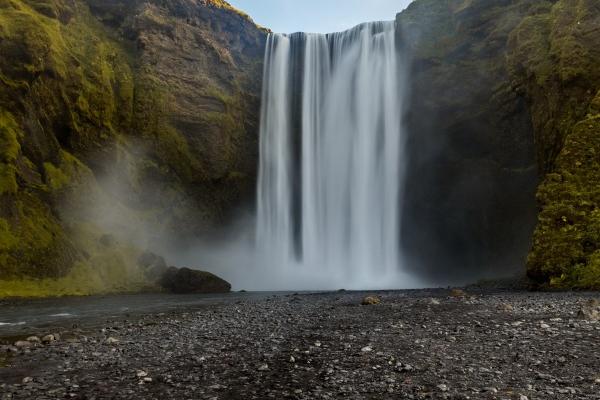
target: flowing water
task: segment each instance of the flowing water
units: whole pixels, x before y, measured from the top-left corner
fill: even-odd
[[[401,53],[397,48],[394,22],[377,22],[364,24],[344,32],[329,34],[271,34],[268,39],[265,60],[260,140],[260,163],[257,202],[256,240],[263,266],[274,275],[281,275],[286,287],[336,288],[401,287],[415,286],[402,272],[403,259],[400,249],[400,231],[403,188],[405,135],[402,123],[406,75]]]

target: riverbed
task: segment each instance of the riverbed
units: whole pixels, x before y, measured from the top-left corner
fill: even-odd
[[[94,318],[91,305],[89,318],[70,318],[69,324],[52,322],[43,327],[26,324],[19,335],[58,333],[58,340],[19,349],[5,345],[2,350],[9,352],[0,369],[0,391],[3,399],[269,399],[427,399],[600,399],[600,323],[579,319],[577,313],[583,303],[596,295],[585,293],[532,293],[524,291],[470,292],[463,297],[441,289],[369,293],[363,292],[241,294],[205,299],[182,297],[165,300],[166,308],[152,308],[144,294],[139,299],[144,305],[132,311],[115,313],[107,312]],[[13,305],[12,314],[37,308],[26,302]],[[381,304],[361,305],[366,295],[376,295]],[[102,304],[121,304],[123,297],[107,297]],[[135,297],[125,297],[135,303]]]

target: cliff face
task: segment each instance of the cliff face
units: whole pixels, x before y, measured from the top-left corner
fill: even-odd
[[[434,277],[470,280],[479,277],[516,274],[523,266],[535,220],[535,190],[537,180],[532,123],[525,97],[513,91],[505,56],[510,33],[530,11],[530,5],[540,1],[531,1],[521,7],[510,1],[495,1],[492,7],[489,1],[445,1],[419,0],[397,17],[401,39],[412,59],[412,82],[408,112],[409,153],[404,241],[412,265]]]
[[[198,238],[223,223],[236,207],[253,197],[257,154],[257,138],[263,51],[267,33],[222,0],[0,0],[0,295],[82,294],[140,288],[148,283],[135,265],[142,248],[169,248],[165,238]],[[409,155],[403,239],[409,262],[421,273],[446,281],[518,273],[526,262],[529,276],[544,287],[600,288],[600,71],[600,3],[592,0],[418,0],[397,17],[400,42],[412,68],[407,117]]]
[[[537,226],[533,238],[533,246],[527,261],[529,275],[538,282],[561,288],[600,288],[600,159],[600,148],[600,3],[593,0],[560,0],[524,20],[510,37],[508,60],[514,87],[528,98],[533,122],[539,169],[544,179],[538,190],[537,197],[540,209]]]
[[[0,295],[50,293],[84,293],[126,288],[145,284],[136,269],[131,269],[139,249],[165,237],[198,236],[223,219],[242,199],[252,196],[255,168],[259,99],[265,32],[225,2],[214,0],[118,1],[46,0],[0,0],[0,241]]]
[[[433,274],[443,274],[448,267],[454,276],[509,274],[520,270],[527,259],[528,275],[541,285],[590,288],[600,286],[598,219],[598,163],[597,156],[599,78],[600,4],[592,0],[451,0],[442,1],[418,0],[397,17],[401,34],[412,60],[414,82],[408,116],[411,158],[407,202],[406,246],[418,265]],[[537,209],[533,201],[537,189]]]

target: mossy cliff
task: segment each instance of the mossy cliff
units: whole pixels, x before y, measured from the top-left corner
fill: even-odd
[[[533,236],[533,246],[527,261],[529,275],[537,281],[561,288],[600,288],[600,88],[600,2],[592,0],[559,0],[534,16],[527,17],[510,36],[508,60],[514,87],[527,97],[530,107],[536,143],[538,165],[544,179],[536,194],[540,209],[537,227]]]
[[[0,295],[82,294],[107,291],[138,289],[147,284],[133,265],[141,248],[165,237],[196,237],[224,219],[242,199],[251,196],[254,179],[261,69],[265,32],[225,2],[209,0],[133,1],[37,0],[0,0]],[[139,228],[145,230],[144,240],[136,239]],[[106,240],[107,232],[115,236],[114,240]]]
[[[399,33],[412,58],[414,80],[408,118],[411,133],[411,162],[407,200],[408,228],[417,226],[406,241],[411,254],[436,274],[436,264],[447,264],[468,276],[474,272],[486,275],[517,272],[526,262],[529,276],[541,286],[571,288],[600,288],[600,197],[597,189],[600,170],[597,158],[600,132],[598,122],[600,98],[600,3],[594,0],[418,0],[398,16]],[[537,190],[537,209],[534,195]]]

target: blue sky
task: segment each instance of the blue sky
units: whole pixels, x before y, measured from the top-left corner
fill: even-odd
[[[393,20],[396,14],[405,8],[413,0],[227,0],[234,6],[250,15],[256,23],[279,33],[290,33],[300,31],[309,32],[326,33],[348,29],[360,23],[381,20]]]

